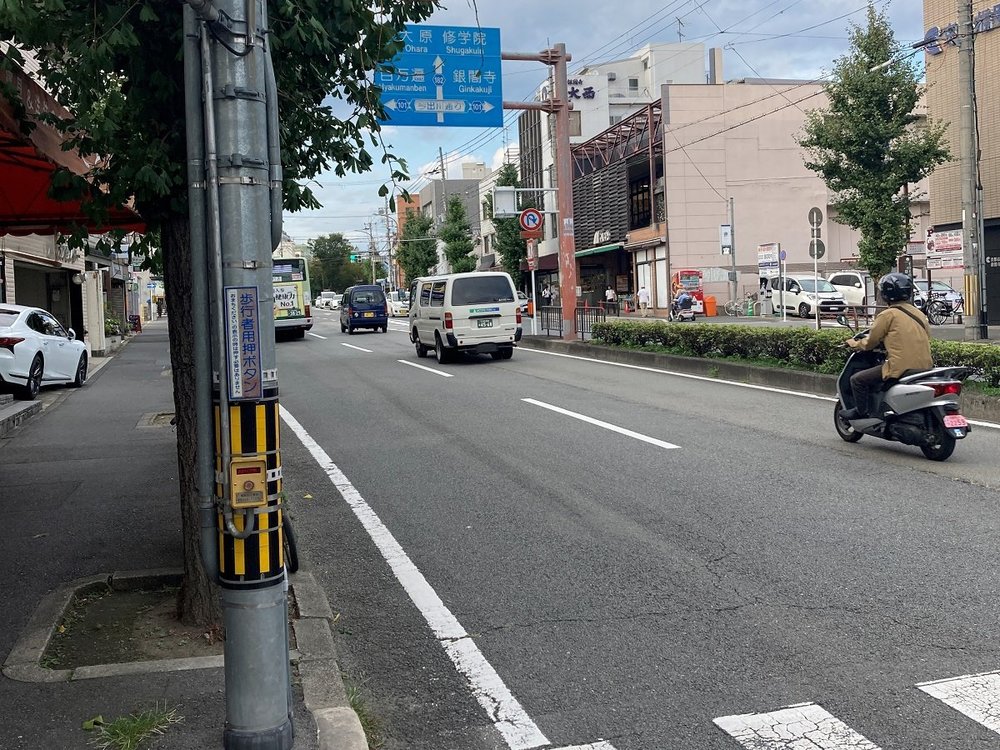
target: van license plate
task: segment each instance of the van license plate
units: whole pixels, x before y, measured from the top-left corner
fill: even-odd
[[[365,318],[371,318],[375,317],[375,313],[373,312],[365,312],[364,315]]]
[[[944,418],[944,426],[949,429],[956,428],[961,428],[968,427],[968,423],[965,417],[961,415],[946,415]]]
[[[492,319],[481,319],[477,321],[477,328],[489,328],[493,327],[493,323]]]

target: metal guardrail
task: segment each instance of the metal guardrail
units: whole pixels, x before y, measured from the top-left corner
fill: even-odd
[[[539,332],[547,336],[556,336],[562,339],[563,333],[563,323],[562,310],[561,306],[542,306],[538,308],[538,328]]]
[[[592,336],[592,327],[595,322],[606,322],[607,313],[605,309],[601,307],[577,307],[575,311],[575,328],[581,340],[585,340]]]

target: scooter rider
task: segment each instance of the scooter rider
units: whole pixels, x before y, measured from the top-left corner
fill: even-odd
[[[886,381],[900,378],[909,370],[925,370],[934,367],[930,350],[930,334],[928,321],[922,312],[911,303],[915,287],[910,276],[895,271],[882,277],[879,282],[880,297],[889,306],[877,315],[867,335],[862,340],[848,339],[845,343],[851,348],[869,351],[880,345],[884,345],[887,355],[884,364],[857,372],[850,379],[855,404],[855,408],[840,411],[840,416],[847,420],[863,418],[867,416],[870,394],[873,389],[878,388]]]

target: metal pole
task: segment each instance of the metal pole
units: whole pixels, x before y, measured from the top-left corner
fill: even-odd
[[[555,161],[558,192],[557,197],[558,222],[556,227],[559,246],[560,288],[564,326],[564,338],[571,339],[575,337],[575,309],[577,302],[577,274],[575,254],[575,235],[572,181],[573,177],[573,165],[570,143],[569,115],[570,107],[567,92],[567,63],[570,58],[563,43],[554,45],[554,89],[552,93],[553,105],[559,103],[555,113],[556,127],[555,150]]]
[[[200,556],[209,580],[216,584],[218,576],[218,554],[215,488],[214,422],[212,398],[212,364],[208,259],[206,245],[206,213],[204,120],[201,81],[200,25],[192,7],[185,5],[183,11],[185,103],[188,165],[189,224],[192,269],[191,282],[192,318],[194,330],[193,343],[193,366],[195,386],[197,489],[200,524]]]
[[[814,310],[816,330],[820,330],[821,326],[820,307],[820,302],[818,266],[818,238],[812,238],[811,243],[812,252],[814,263],[814,291],[816,298]]]
[[[274,333],[271,246],[273,222],[274,143],[268,140],[268,76],[266,63],[267,15],[263,1],[248,13],[245,0],[219,0],[219,9],[228,19],[247,19],[214,30],[225,37],[226,46],[210,39],[206,28],[202,32],[209,241],[213,250],[216,325],[214,333],[218,379],[217,427],[220,438],[217,480],[221,490],[219,577],[226,638],[225,646],[226,722],[222,743],[226,750],[290,750],[293,743],[292,709],[287,628],[287,583],[282,554],[282,517],[277,374]]]
[[[983,327],[980,270],[980,256],[982,249],[977,200],[978,194],[978,145],[976,141],[976,123],[974,65],[974,36],[972,8],[972,0],[958,0],[959,52],[959,94],[961,98],[960,115],[960,151],[965,309],[964,334],[965,340],[976,340],[987,337],[981,329]]]
[[[734,198],[730,197],[728,201],[728,207],[730,230],[730,237],[731,247],[730,251],[731,281],[730,279],[731,292],[730,296],[732,300],[737,300],[738,289],[736,273],[737,266],[735,257],[736,249],[735,215],[734,206]]]
[[[531,275],[532,299],[532,309],[533,313],[532,320],[532,329],[533,335],[537,335],[538,333],[537,321],[540,313],[537,305],[536,282],[536,271],[532,268]]]

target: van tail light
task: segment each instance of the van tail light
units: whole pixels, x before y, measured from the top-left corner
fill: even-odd
[[[310,317],[311,315],[311,307],[309,303],[305,303],[307,304],[304,304],[304,313],[305,317]]]
[[[11,336],[7,337],[0,337],[0,348],[3,348],[7,349],[13,353],[14,346],[24,341],[24,337],[16,337]]]
[[[516,321],[517,325],[521,325],[522,323],[522,313],[520,307],[518,307],[516,311]]]
[[[388,316],[388,305],[383,305],[383,310],[382,312],[383,316]]]
[[[454,326],[453,316],[451,312],[445,312],[444,317],[444,325],[446,330],[453,330]]]
[[[962,384],[958,381],[946,381],[944,382],[926,382],[921,384],[932,388],[936,398],[942,397],[948,395],[960,395],[962,388]]]

